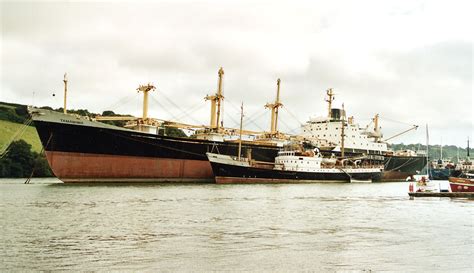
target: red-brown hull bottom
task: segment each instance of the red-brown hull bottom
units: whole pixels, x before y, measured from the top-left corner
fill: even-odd
[[[396,171],[384,171],[382,174],[382,179],[380,179],[384,182],[394,182],[407,181],[405,180],[410,176],[411,180],[415,180],[412,177],[413,173],[409,173]]]
[[[209,161],[176,159],[124,156],[62,152],[56,152],[46,151],[47,159],[55,175],[64,182],[163,182],[167,181],[172,182],[214,182],[212,170]]]

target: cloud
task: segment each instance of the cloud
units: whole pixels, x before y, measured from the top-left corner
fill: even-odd
[[[217,89],[217,69],[224,66],[225,114],[226,124],[231,125],[238,119],[240,102],[244,102],[247,115],[256,121],[247,125],[253,129],[268,129],[269,115],[262,106],[275,98],[276,78],[282,78],[281,98],[286,107],[280,112],[282,130],[292,130],[311,116],[327,113],[324,97],[326,88],[333,88],[337,92],[335,106],[345,103],[346,110],[364,125],[375,113],[400,123],[385,121],[382,125],[387,136],[406,129],[408,125],[430,123],[434,135],[446,135],[444,141],[462,145],[473,130],[472,116],[472,39],[470,35],[470,1],[454,1],[447,7],[443,1],[354,1],[270,2],[201,2],[53,3],[1,2],[1,100],[32,104],[34,98],[36,104],[61,107],[61,95],[52,98],[51,93],[62,94],[62,74],[69,72],[69,106],[75,108],[86,108],[99,112],[113,107],[116,112],[140,115],[141,97],[135,90],[139,84],[153,82],[157,87],[150,111],[151,115],[162,118],[182,117],[184,122],[208,124],[209,105],[203,98]],[[399,141],[422,142],[425,136],[420,133],[404,135]],[[185,115],[175,105],[186,111],[193,110],[191,115]]]

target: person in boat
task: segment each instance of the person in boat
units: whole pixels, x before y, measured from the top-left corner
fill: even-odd
[[[417,192],[424,191],[424,188],[423,187],[427,185],[427,182],[425,177],[424,176],[418,181],[417,182],[417,186],[419,187],[417,191]]]

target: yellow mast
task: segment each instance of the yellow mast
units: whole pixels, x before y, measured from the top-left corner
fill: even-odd
[[[276,99],[274,103],[267,103],[264,108],[267,108],[271,110],[271,134],[273,135],[277,134],[278,113],[278,109],[284,105],[280,102],[280,86],[281,80],[277,78],[277,94]]]
[[[66,114],[67,114],[66,104],[67,100],[67,81],[68,83],[67,77],[67,73],[65,73],[64,76],[63,80],[64,84],[64,102],[63,113]]]
[[[243,102],[242,102],[241,106],[241,110],[240,127],[239,138],[238,155],[238,160],[240,160],[241,156],[242,137],[243,120]]]
[[[148,109],[148,92],[152,91],[156,89],[157,88],[150,83],[146,84],[148,85],[138,85],[140,86],[136,89],[138,92],[142,91],[144,95],[143,104],[143,114],[142,119],[145,120],[147,119]]]
[[[379,123],[379,114],[376,114],[373,120],[374,124],[374,129],[375,141],[379,141],[381,139],[382,135],[380,132]]]
[[[222,93],[222,88],[223,78],[224,72],[222,67],[221,67],[218,72],[219,78],[218,85],[217,104],[216,124],[216,128],[217,132],[219,130],[220,118],[221,102],[223,98]]]
[[[222,88],[224,71],[222,67],[221,67],[218,72],[218,89],[216,94],[214,95],[207,95],[204,100],[210,100],[211,102],[211,110],[210,123],[210,127],[211,129],[215,129],[217,131],[219,130],[221,102],[224,98],[222,94]]]
[[[328,98],[327,97],[326,102],[328,102],[328,117],[330,120],[332,116],[331,114],[332,102],[334,99],[334,94],[332,88],[331,88],[327,90],[327,94]]]

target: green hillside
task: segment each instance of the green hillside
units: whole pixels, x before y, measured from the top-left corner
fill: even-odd
[[[19,123],[15,123],[8,121],[0,120],[0,149],[5,149],[7,144],[11,141],[16,132],[22,129],[23,125]],[[19,139],[25,140],[28,144],[32,145],[32,150],[39,153],[41,151],[42,147],[40,140],[35,128],[32,126],[28,126]]]
[[[467,148],[459,147],[452,145],[443,145],[442,149],[443,159],[449,159],[456,163],[459,154],[459,159],[465,159],[467,156]],[[426,151],[426,145],[418,144],[405,144],[402,143],[398,144],[391,144],[389,147],[395,151],[400,150],[411,150],[415,151],[420,150]],[[441,145],[429,145],[429,159],[434,160],[440,159],[441,155]],[[469,152],[472,157],[473,154],[473,149],[470,147]]]

